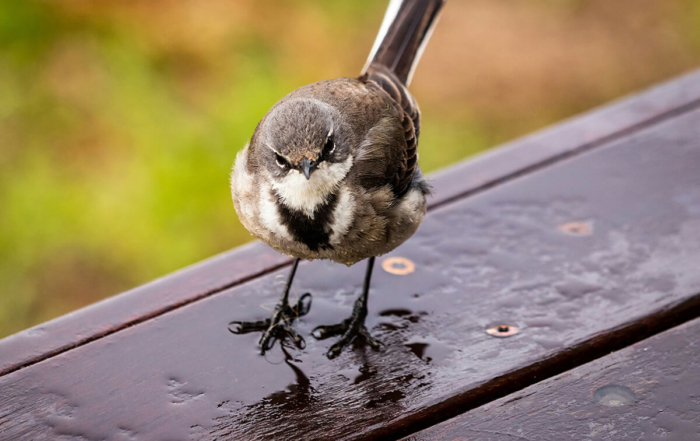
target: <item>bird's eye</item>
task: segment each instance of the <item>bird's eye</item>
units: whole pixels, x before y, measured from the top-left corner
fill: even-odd
[[[285,169],[289,168],[289,164],[285,159],[285,158],[278,154],[275,154],[277,165],[278,163],[278,166],[284,169]]]
[[[322,153],[324,157],[328,157],[331,153],[332,154],[335,148],[335,144],[332,135],[328,137],[324,146],[323,151]]]

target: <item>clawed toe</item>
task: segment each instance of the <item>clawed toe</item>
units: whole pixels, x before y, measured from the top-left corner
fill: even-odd
[[[246,334],[251,332],[262,331],[268,328],[270,324],[270,318],[265,320],[248,322],[240,321],[234,321],[230,322],[228,328],[231,333],[236,334]]]
[[[369,346],[376,350],[380,349],[383,344],[371,335],[363,323],[356,319],[350,318],[336,325],[320,326],[312,330],[312,335],[316,338],[320,340],[336,335],[342,334],[341,338],[331,346],[326,355],[330,359],[337,357],[347,345],[348,345],[357,337],[364,339]]]
[[[228,327],[229,331],[235,334],[244,334],[258,331],[263,331],[258,344],[263,354],[272,348],[277,339],[287,336],[291,338],[297,348],[304,349],[306,345],[305,339],[293,329],[292,324],[294,320],[305,315],[310,311],[312,298],[310,293],[306,293],[302,295],[294,306],[290,306],[285,300],[276,306],[272,318],[263,320],[251,322],[235,321],[230,322]]]
[[[284,322],[279,325],[281,325],[280,329],[284,331],[285,334],[291,338],[294,342],[296,347],[300,349],[304,349],[306,347],[306,343],[303,337],[296,332],[288,322]]]
[[[302,295],[294,306],[290,308],[293,315],[298,318],[307,315],[311,307],[312,297],[310,293],[306,293]]]
[[[364,339],[373,349],[378,350],[384,345],[383,343],[372,336],[367,329],[363,326],[360,330],[360,334]]]
[[[344,333],[348,328],[351,319],[347,319],[339,324],[333,325],[319,326],[315,328],[312,332],[312,336],[317,339],[321,340],[337,335]]]

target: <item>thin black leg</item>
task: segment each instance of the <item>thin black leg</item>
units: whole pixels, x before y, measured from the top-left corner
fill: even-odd
[[[363,291],[359,299],[361,303],[362,310],[365,317],[366,317],[367,313],[368,295],[371,281],[371,277],[373,273],[373,269],[375,260],[375,256],[368,259],[368,263],[365,275],[363,286]]]
[[[374,349],[379,349],[382,343],[371,336],[365,325],[365,321],[367,314],[368,296],[375,258],[369,258],[364,281],[362,294],[355,302],[351,316],[339,324],[326,326],[320,326],[314,329],[313,334],[316,339],[324,339],[335,335],[342,334],[341,338],[334,344],[332,345],[327,354],[328,358],[333,358],[340,354],[343,348],[349,344],[357,337],[361,337]]]
[[[296,258],[293,263],[293,265],[287,279],[286,285],[280,300],[280,303],[288,304],[288,297],[291,287],[294,278],[297,270],[300,259]]]
[[[301,348],[305,348],[305,340],[292,328],[292,324],[295,319],[305,315],[309,312],[311,305],[311,293],[306,293],[301,296],[298,301],[293,307],[289,305],[288,299],[291,286],[293,282],[300,259],[295,259],[279,302],[276,306],[271,318],[260,321],[251,322],[235,321],[229,323],[229,330],[235,334],[241,334],[258,331],[263,331],[263,332],[258,344],[263,354],[274,346],[275,341],[280,337],[286,335],[291,337],[297,347]]]

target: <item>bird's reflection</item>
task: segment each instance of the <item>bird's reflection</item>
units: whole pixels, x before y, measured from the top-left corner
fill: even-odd
[[[299,410],[304,408],[311,404],[314,400],[313,395],[315,391],[308,377],[299,367],[295,362],[294,358],[289,352],[283,343],[280,346],[284,356],[284,363],[288,365],[294,373],[296,379],[295,383],[288,385],[286,389],[274,392],[266,397],[259,403],[255,406],[262,406],[271,405],[278,406],[282,410]]]

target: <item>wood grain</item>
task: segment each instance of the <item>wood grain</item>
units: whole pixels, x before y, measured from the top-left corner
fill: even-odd
[[[266,317],[281,288],[277,274],[264,276],[188,304],[0,378],[0,440],[45,439],[391,439],[442,420],[581,363],[698,314],[700,307],[700,172],[700,110],[695,109],[657,123],[598,148],[433,210],[415,237],[388,256],[408,258],[415,263],[415,272],[402,276],[377,270],[369,302],[368,327],[388,346],[381,353],[359,346],[330,361],[323,355],[334,340],[316,341],[308,335],[316,325],[334,323],[348,315],[362,280],[363,267],[344,268],[320,261],[301,265],[292,296],[308,291],[315,295],[311,311],[296,327],[309,343],[304,350],[276,348],[262,358],[254,348],[257,335],[232,336],[227,329],[228,321]],[[519,325],[520,334],[499,340],[484,331],[496,322]],[[585,224],[587,228],[570,228],[571,223]]]
[[[0,340],[0,376],[134,325],[181,306],[221,292],[225,289],[289,264],[289,260],[260,244],[255,243],[218,256],[135,289],[14,335]],[[631,97],[624,99],[493,150],[433,175],[434,198],[430,202],[430,208],[435,208],[498,185],[578,153],[600,146],[687,111],[697,105],[700,95],[700,71],[696,71]]]
[[[111,298],[0,340],[0,376],[118,331],[184,305],[277,269],[287,264],[290,259],[257,242],[215,257]]]
[[[697,337],[700,333],[700,319],[642,341],[632,346],[488,404],[451,420],[406,438],[405,441],[469,440],[492,441],[535,440],[664,440],[687,441],[700,439],[700,374],[700,354]]]

